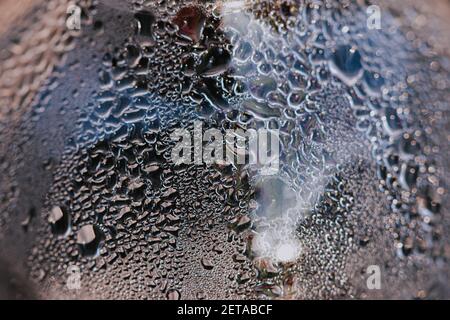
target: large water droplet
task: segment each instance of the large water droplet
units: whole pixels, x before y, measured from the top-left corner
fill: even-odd
[[[51,209],[48,220],[50,222],[52,231],[55,235],[62,236],[66,236],[70,231],[70,217],[65,207],[55,206]]]
[[[91,257],[95,257],[99,254],[100,246],[101,248],[101,243],[104,237],[103,232],[95,225],[90,224],[84,226],[78,231],[77,236],[77,242],[79,245],[82,255]]]
[[[344,45],[339,47],[333,52],[329,63],[331,72],[347,85],[350,86],[354,85],[362,76],[363,72],[361,61],[361,56],[358,50],[347,45]]]

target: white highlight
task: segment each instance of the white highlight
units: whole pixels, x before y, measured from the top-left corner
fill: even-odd
[[[245,2],[246,1],[240,0],[236,0],[234,1],[229,1],[223,2],[222,7],[223,5],[223,13],[228,14],[234,12],[240,12],[246,7]]]
[[[298,237],[297,227],[299,222],[309,213],[311,209],[316,203],[319,195],[323,193],[323,189],[327,182],[327,179],[323,177],[317,177],[307,183],[312,186],[311,190],[314,196],[306,198],[302,195],[295,193],[296,198],[292,199],[287,190],[287,185],[283,188],[278,188],[271,184],[267,184],[262,187],[267,189],[260,192],[265,199],[268,193],[276,196],[278,202],[282,203],[281,207],[272,206],[270,201],[266,201],[262,206],[260,202],[257,209],[260,214],[256,219],[255,223],[256,229],[256,234],[252,241],[252,251],[258,257],[263,257],[271,259],[274,263],[288,263],[297,261],[301,255],[303,249]],[[289,208],[285,207],[294,200],[295,204]],[[259,179],[267,179],[267,177],[263,177]]]
[[[298,243],[291,241],[291,242],[280,244],[276,250],[276,257],[279,261],[284,262],[288,262],[295,261],[299,255],[300,251],[300,247]]]
[[[276,262],[287,263],[296,261],[302,252],[300,243],[294,234],[295,226],[282,225],[283,221],[280,220],[273,224],[274,226],[257,234],[252,243],[252,249],[257,256],[269,258]]]

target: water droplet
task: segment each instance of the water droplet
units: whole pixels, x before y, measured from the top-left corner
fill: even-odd
[[[50,223],[52,231],[55,235],[62,236],[66,236],[70,231],[70,217],[65,207],[55,206],[51,209],[48,220]]]
[[[330,61],[330,71],[347,85],[351,86],[355,84],[360,79],[363,74],[363,71],[361,61],[361,56],[358,50],[346,45],[337,48],[332,54]]]
[[[96,257],[99,253],[102,241],[104,239],[104,235],[102,231],[98,227],[94,225],[84,225],[77,233],[77,243],[79,244],[82,255],[92,257]]]

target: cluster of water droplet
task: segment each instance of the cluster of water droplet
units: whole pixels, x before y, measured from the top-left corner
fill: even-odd
[[[434,73],[441,83],[433,92],[443,95],[449,83],[441,74],[448,74],[425,46],[419,50],[407,40],[389,12],[385,13],[386,30],[367,30],[365,7],[351,2],[344,5],[334,1],[261,1],[208,2],[201,5],[192,1],[135,1],[128,12],[120,12],[120,21],[129,21],[130,34],[118,35],[120,45],[101,48],[101,62],[92,64],[98,74],[93,92],[85,105],[79,106],[74,130],[57,165],[51,165],[53,180],[41,213],[47,223],[40,231],[29,260],[32,277],[40,281],[57,274],[63,279],[68,265],[78,265],[82,269],[87,296],[110,298],[228,298],[232,297],[297,298],[356,296],[347,264],[348,257],[367,246],[371,239],[363,218],[378,220],[377,227],[388,228],[399,259],[424,254],[433,259],[441,256],[439,208],[446,190],[441,169],[434,160],[439,151],[432,140],[435,113],[424,119],[422,101],[434,101],[415,86]],[[280,173],[274,177],[265,177],[246,166],[216,165],[176,165],[171,162],[172,141],[169,136],[177,128],[192,128],[194,120],[203,120],[204,128],[280,130]],[[84,4],[94,34],[101,37],[109,24],[93,13],[121,8],[122,4],[115,3],[97,8]],[[45,109],[56,75],[39,94],[34,105]],[[62,115],[77,101],[78,91],[74,91],[61,108]],[[385,225],[369,208],[387,213]],[[431,62],[431,70],[423,70],[425,56]],[[39,124],[39,108],[34,108],[33,116]]]

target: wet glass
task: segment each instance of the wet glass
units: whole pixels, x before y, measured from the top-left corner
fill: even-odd
[[[185,299],[231,299],[449,298],[449,235],[450,110],[449,7],[448,1],[382,1],[372,4],[367,1],[219,0],[50,1],[1,2],[5,24],[0,29],[0,270],[0,296],[10,298]],[[252,151],[251,131],[258,136]],[[264,157],[270,164],[258,162]]]

